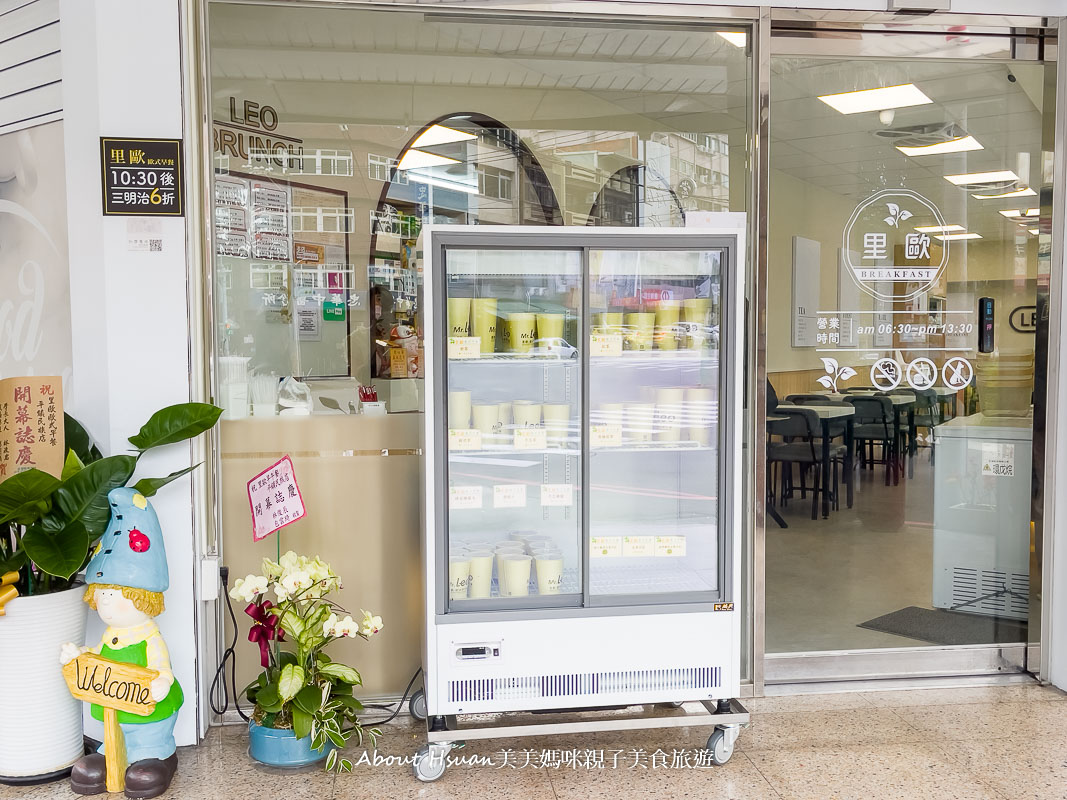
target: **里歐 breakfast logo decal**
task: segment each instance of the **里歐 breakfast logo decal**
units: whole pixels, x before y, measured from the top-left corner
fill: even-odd
[[[948,262],[950,242],[936,235],[944,232],[947,227],[941,214],[935,205],[914,191],[900,188],[880,190],[860,203],[853,212],[843,230],[842,255],[848,272],[863,291],[881,300],[906,300],[928,290],[936,283]],[[902,284],[907,288],[898,294],[893,287]]]

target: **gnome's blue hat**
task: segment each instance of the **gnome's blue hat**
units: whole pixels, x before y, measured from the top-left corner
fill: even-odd
[[[108,498],[111,509],[110,523],[86,569],[87,584],[108,584],[142,589],[147,591],[162,592],[169,587],[169,577],[162,533],[155,511],[147,499],[133,488],[121,487],[109,491]]]

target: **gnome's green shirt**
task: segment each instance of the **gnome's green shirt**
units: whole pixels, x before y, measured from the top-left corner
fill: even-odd
[[[156,622],[151,619],[139,625],[123,628],[107,627],[98,647],[93,648],[93,652],[112,660],[147,668],[157,671],[160,677],[170,677],[173,681],[166,697],[156,704],[154,711],[149,716],[142,716],[123,711],[118,712],[118,721],[123,724],[139,724],[155,722],[165,719],[176,713],[183,703],[183,692],[172,672],[167,648]],[[100,721],[103,717],[102,707],[97,704],[91,704],[91,716]]]

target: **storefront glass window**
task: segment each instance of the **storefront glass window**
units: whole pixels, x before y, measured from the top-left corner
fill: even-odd
[[[343,575],[357,575],[358,598],[394,619],[391,638],[378,642],[364,675],[369,690],[399,691],[420,660],[418,452],[422,390],[421,268],[417,245],[424,224],[707,228],[718,212],[746,212],[751,67],[743,33],[708,26],[516,18],[216,3],[210,9],[209,27],[215,182],[214,336],[218,399],[227,410],[222,425],[222,518],[227,560],[237,574],[256,569],[260,557],[291,548],[324,556]],[[292,456],[309,516],[259,544],[250,541],[245,482],[287,452]],[[240,668],[251,676],[255,666],[249,659]]]

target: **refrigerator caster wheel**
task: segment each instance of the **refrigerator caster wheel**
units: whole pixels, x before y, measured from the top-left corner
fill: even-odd
[[[450,749],[449,745],[428,745],[423,746],[416,752],[413,763],[413,771],[416,778],[422,782],[432,782],[437,780],[445,773],[447,755]]]
[[[720,766],[726,764],[732,756],[733,750],[733,742],[725,730],[721,728],[717,728],[708,739],[707,748],[710,753],[712,763]]]
[[[409,714],[418,721],[425,721],[427,718],[427,709],[425,691],[422,689],[417,689],[411,696],[409,702]]]
[[[666,704],[668,706],[672,708],[680,708],[684,705],[682,701],[673,701]]]

